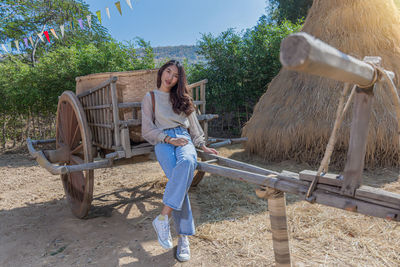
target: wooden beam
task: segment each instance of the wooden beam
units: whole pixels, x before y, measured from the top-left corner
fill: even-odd
[[[308,34],[303,32],[299,33],[291,34],[282,41],[280,49],[280,60],[283,66],[288,69],[303,72],[354,84],[362,86],[370,85],[374,78],[375,72],[373,67],[365,62],[343,53],[335,48]],[[394,77],[393,73],[389,74]]]
[[[111,83],[115,83],[118,79],[118,77],[114,76],[109,79],[95,87],[89,90],[77,95],[78,98],[82,98],[83,97],[91,94],[111,84]],[[77,77],[76,80],[78,82],[82,79],[79,77]]]
[[[203,79],[203,80],[193,83],[187,86],[188,91],[189,90],[195,87],[202,86],[200,85],[205,84],[209,81],[207,79]]]
[[[116,148],[121,146],[121,138],[119,128],[119,118],[118,105],[118,101],[116,89],[116,81],[115,81],[110,84],[111,89],[112,109],[113,120],[114,132],[114,140]]]
[[[198,170],[221,176],[240,181],[248,182],[256,185],[270,187],[285,192],[296,194],[305,197],[307,191],[310,183],[309,182],[301,181],[296,182],[296,178],[279,173],[275,175],[264,175],[246,171],[225,167],[213,165],[201,162],[198,162]],[[341,195],[339,190],[335,193],[326,190],[327,185],[323,185],[325,188],[320,187],[321,185],[317,185],[317,189],[314,191],[315,201],[317,203],[350,211],[372,216],[400,221],[400,206],[392,207],[383,204],[383,201],[379,203],[374,203],[370,201],[358,199],[343,195]]]
[[[343,178],[342,176],[335,174],[330,173],[326,173],[325,175],[319,177],[318,183],[330,185],[340,187],[342,186]],[[302,180],[312,182],[316,175],[317,175],[317,171],[308,170],[304,170],[299,173],[299,179]]]

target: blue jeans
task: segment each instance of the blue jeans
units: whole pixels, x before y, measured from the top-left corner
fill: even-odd
[[[155,146],[155,154],[160,164],[168,179],[163,198],[163,203],[173,209],[172,213],[177,231],[178,234],[183,235],[195,235],[195,230],[191,208],[188,195],[188,191],[191,185],[197,164],[197,154],[189,134],[185,128],[181,127],[175,127],[177,128],[167,129],[162,131],[173,138],[184,138],[189,141],[187,145],[183,146],[176,146],[164,143],[160,143]]]

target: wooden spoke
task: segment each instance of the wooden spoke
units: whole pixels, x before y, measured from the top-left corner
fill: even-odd
[[[80,144],[75,148],[71,151],[71,153],[72,155],[80,153],[83,151],[83,145],[82,143]]]
[[[71,139],[71,146],[72,148],[76,147],[76,146],[81,140],[81,130],[78,124],[76,124],[74,132]]]
[[[92,143],[90,133],[84,112],[81,103],[72,91],[67,91],[60,95],[57,112],[57,120],[56,140],[57,148],[65,147],[69,155],[69,159],[66,165],[74,165],[88,163],[93,161],[91,150]],[[80,218],[85,217],[89,210],[93,195],[93,184],[94,174],[93,170],[68,173],[61,176],[65,193],[70,207],[74,215]]]
[[[73,163],[72,165],[82,164],[85,163],[83,159],[78,156],[74,155],[71,155],[70,158],[71,163]]]

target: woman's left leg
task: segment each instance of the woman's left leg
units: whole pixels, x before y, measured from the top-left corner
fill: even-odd
[[[195,148],[192,142],[190,141],[186,146],[176,147],[175,153],[176,159],[176,165],[172,172],[171,178],[168,182],[164,193],[163,202],[165,204],[173,209],[172,213],[177,230],[177,233],[181,235],[194,235],[195,231],[191,207],[188,195],[188,191],[191,185],[197,164],[197,156]],[[181,137],[179,133],[177,133],[177,137]]]

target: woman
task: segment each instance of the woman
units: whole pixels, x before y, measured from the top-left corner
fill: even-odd
[[[188,195],[189,190],[197,163],[197,157],[195,147],[201,148],[204,152],[217,154],[216,150],[205,146],[204,133],[197,119],[193,103],[186,86],[186,77],[184,69],[178,61],[172,60],[162,66],[158,71],[157,84],[158,90],[146,94],[142,102],[142,137],[155,146],[155,154],[168,179],[163,198],[164,205],[160,215],[154,219],[153,226],[157,234],[160,245],[167,250],[173,247],[169,224],[169,219],[172,213],[177,232],[179,236],[176,256],[179,261],[186,261],[190,259],[190,253],[188,236],[193,235],[195,231],[191,208]]]

